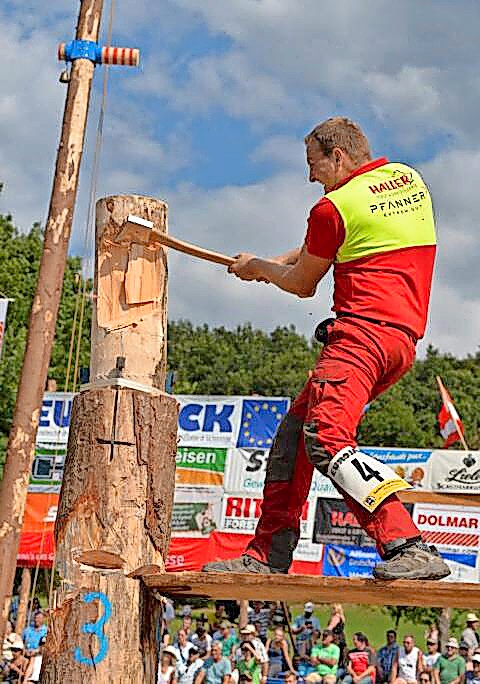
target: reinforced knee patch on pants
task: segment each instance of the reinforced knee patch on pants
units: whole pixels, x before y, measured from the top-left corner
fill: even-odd
[[[334,483],[340,487],[365,508],[369,511],[373,511],[389,496],[398,491],[410,488],[410,485],[385,464],[353,447],[346,447],[336,454],[329,463],[327,474]]]
[[[305,443],[305,448],[308,459],[323,475],[326,475],[327,468],[330,462],[330,455],[324,448],[318,439],[316,423],[311,422],[309,423],[304,423],[303,428]]]
[[[287,413],[278,427],[269,455],[266,470],[266,482],[281,481],[289,481],[293,476],[295,465],[297,446],[303,423],[302,419],[292,414]]]

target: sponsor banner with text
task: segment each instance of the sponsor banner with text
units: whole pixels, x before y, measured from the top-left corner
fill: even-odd
[[[480,507],[464,507],[460,506],[427,504],[418,503],[414,505],[413,520],[422,532],[423,540],[435,545],[441,550],[447,551],[452,550],[469,550],[476,553],[479,547],[480,537]]]
[[[224,472],[227,455],[227,449],[217,447],[179,446],[177,450],[176,461],[176,472],[175,479],[176,485],[222,486],[224,481]]]
[[[434,491],[456,493],[471,494],[478,494],[480,490],[480,451],[450,450],[439,450],[432,452],[431,463],[431,487]]]
[[[223,532],[232,532],[253,535],[258,521],[260,517],[263,499],[259,497],[246,496],[242,493],[238,494],[225,494],[222,503],[222,511],[220,529]],[[300,530],[300,538],[311,541],[313,532],[314,514],[315,505],[311,502],[307,501],[303,509]]]
[[[221,487],[176,487],[175,491],[174,502],[171,524],[172,536],[184,536],[206,537],[219,528],[222,498],[223,491]]]

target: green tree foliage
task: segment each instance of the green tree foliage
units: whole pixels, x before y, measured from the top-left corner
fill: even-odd
[[[255,329],[248,323],[231,330],[203,325],[195,326],[187,320],[169,323],[168,350],[169,368],[177,373],[175,392],[197,394],[249,394],[293,396],[300,390],[320,350],[320,345],[296,333],[294,326],[280,327],[269,333]],[[480,446],[477,408],[480,400],[480,353],[459,359],[429,347],[425,358],[417,361],[411,371],[395,386],[372,402],[360,426],[359,442],[370,445],[414,447],[439,447],[442,443],[436,420],[441,401],[434,376],[441,375],[454,398],[465,425],[468,443],[476,449]],[[27,333],[28,318],[36,282],[42,246],[42,231],[36,224],[28,234],[19,233],[10,216],[0,216],[0,292],[16,300],[10,304],[3,353],[0,362],[0,451],[2,451],[10,426]],[[68,355],[79,285],[80,259],[68,258],[49,375],[57,381],[58,389],[64,388]],[[89,366],[91,307],[87,300],[80,349],[79,366]]]
[[[11,216],[0,216],[0,293],[14,300],[9,305],[2,355],[0,362],[0,449],[3,451],[10,427],[14,407],[19,376],[21,369],[27,334],[28,320],[36,284],[42,247],[43,235],[39,226],[35,224],[29,233],[20,233],[15,227]],[[65,380],[69,346],[78,287],[79,272],[81,263],[79,258],[69,258],[66,266],[65,277],[49,376],[57,381],[59,389],[63,389]],[[88,365],[91,307],[87,302],[80,352],[80,365]]]

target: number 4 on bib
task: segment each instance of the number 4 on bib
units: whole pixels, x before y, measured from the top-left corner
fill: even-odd
[[[382,463],[371,456],[351,447],[347,447],[336,454],[330,462],[327,473],[331,480],[369,511],[374,511],[382,501],[395,492],[410,488],[409,484],[399,476],[388,466]]]

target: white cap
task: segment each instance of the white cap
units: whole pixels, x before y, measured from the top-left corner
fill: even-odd
[[[256,634],[256,630],[253,624],[248,624],[241,628],[240,630],[240,634]]]
[[[479,621],[478,615],[477,617],[475,613],[468,613],[466,617],[466,622],[474,622]]]
[[[474,654],[472,657],[472,662],[480,663],[480,653],[478,654]]]
[[[23,640],[19,637],[17,636],[13,641],[10,647],[10,649],[18,649],[23,650],[24,648],[24,644]]]
[[[312,602],[306,602],[304,605],[304,610],[308,612],[313,612],[315,607],[315,604]]]
[[[460,647],[459,646],[457,639],[453,637],[450,637],[447,642],[446,644],[447,648],[449,646],[456,648]]]
[[[178,658],[178,654],[175,648],[171,646],[167,646],[163,649],[162,654],[168,653],[167,654],[174,656],[177,660]]]

